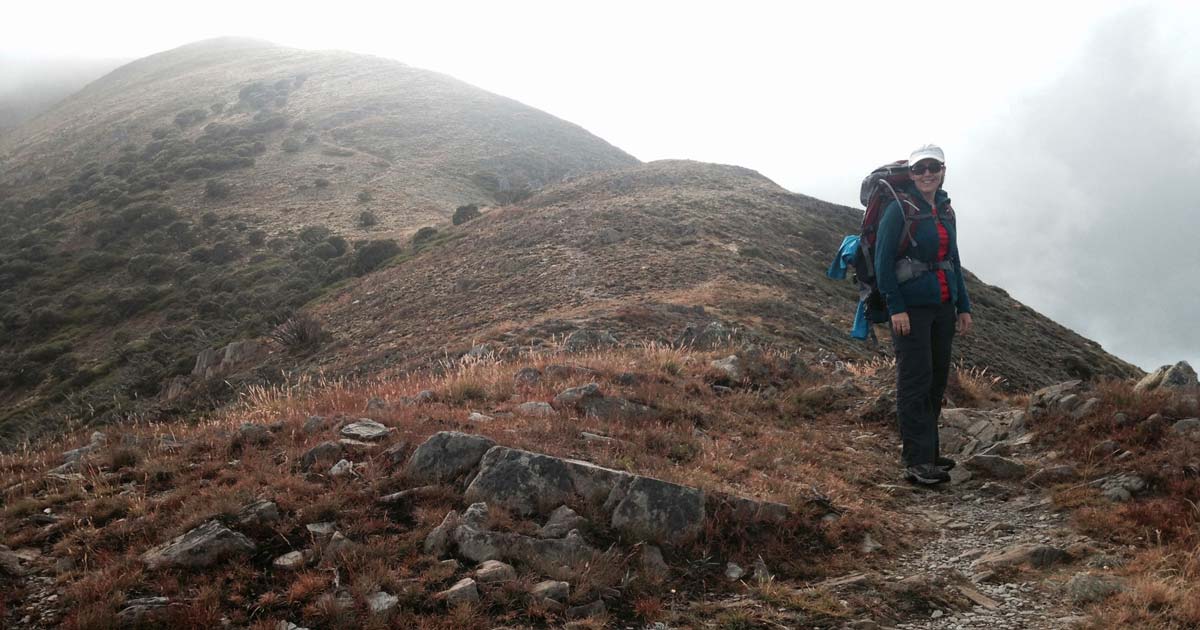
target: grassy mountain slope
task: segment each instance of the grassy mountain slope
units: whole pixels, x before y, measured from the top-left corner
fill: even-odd
[[[117,69],[0,141],[0,291],[5,297],[1,314],[0,438],[70,423],[138,413],[171,377],[188,373],[202,349],[265,333],[335,283],[364,274],[403,249],[396,241],[426,224],[447,219],[459,205],[507,203],[562,178],[637,161],[572,124],[444,76],[376,58],[345,53],[300,51],[247,40],[212,40],[147,57]]]
[[[579,328],[607,329],[623,341],[670,341],[690,323],[702,326],[715,319],[762,336],[764,341],[827,350],[841,357],[868,358],[881,350],[848,338],[856,291],[850,282],[831,282],[823,274],[843,235],[856,230],[862,212],[787,192],[761,175],[743,168],[682,161],[662,161],[591,175],[549,188],[517,206],[497,210],[454,231],[454,239],[373,274],[369,280],[347,286],[319,309],[343,347],[329,358],[367,371],[386,364],[412,365],[488,342],[507,348],[538,348]],[[1006,379],[1011,387],[1026,388],[1063,380],[1082,369],[1118,376],[1136,375],[1137,369],[1102,351],[1098,345],[1047,319],[971,275],[968,283],[976,308],[977,330],[960,341],[960,355],[967,365]]]

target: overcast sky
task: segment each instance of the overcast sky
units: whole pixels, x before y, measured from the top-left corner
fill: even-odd
[[[305,48],[336,48],[379,55],[443,72],[577,123],[641,159],[684,158],[743,165],[758,170],[789,189],[855,206],[859,179],[875,165],[903,157],[918,144],[936,142],[946,150],[950,190],[959,216],[964,262],[983,278],[1145,369],[1184,358],[1200,366],[1200,255],[1193,241],[1200,232],[1200,196],[1189,189],[1200,168],[1200,57],[1200,3],[1177,2],[893,2],[473,2],[255,2],[215,0],[182,4],[119,1],[20,4],[3,8],[0,55],[133,58],[209,37],[240,34]]]

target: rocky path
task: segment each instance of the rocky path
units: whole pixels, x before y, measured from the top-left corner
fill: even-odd
[[[887,576],[889,580],[940,578],[959,584],[949,587],[974,603],[968,611],[933,606],[928,619],[897,624],[896,628],[916,630],[986,628],[990,630],[1071,628],[1080,613],[1065,604],[1062,584],[1056,583],[1048,572],[1067,559],[1066,550],[1086,544],[1085,539],[1064,526],[1064,515],[1052,512],[1048,501],[1030,493],[1007,497],[1014,490],[991,481],[982,485],[956,483],[939,490],[913,490],[910,512],[940,531],[935,537],[897,560]],[[1024,564],[1022,571],[1009,570]]]

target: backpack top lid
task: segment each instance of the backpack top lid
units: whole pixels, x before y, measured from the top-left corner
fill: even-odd
[[[900,160],[878,167],[865,177],[860,188],[860,201],[864,207],[870,207],[872,199],[885,191],[886,187],[880,185],[880,180],[885,180],[894,188],[898,189],[900,185],[911,180],[907,160]]]

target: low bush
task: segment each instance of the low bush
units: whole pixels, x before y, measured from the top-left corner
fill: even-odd
[[[377,215],[370,211],[364,211],[359,214],[357,221],[359,227],[364,228],[372,227],[378,224],[379,222]]]
[[[309,244],[316,244],[330,237],[332,233],[329,228],[322,226],[307,226],[300,231],[299,236],[300,240]]]
[[[208,112],[202,109],[196,108],[183,111],[177,114],[174,119],[175,124],[181,128],[185,128],[190,126],[207,118]]]
[[[419,229],[413,236],[411,240],[414,245],[418,245],[429,241],[436,237],[438,233],[436,228],[426,226]]]
[[[281,144],[281,148],[284,152],[291,153],[299,152],[303,148],[303,144],[297,138],[289,137],[284,139]]]
[[[330,184],[330,180],[323,178],[316,178],[312,184],[317,188],[327,188]]]
[[[223,199],[229,196],[230,188],[228,183],[219,180],[209,179],[205,185],[205,197],[211,199]]]
[[[401,252],[401,248],[397,242],[390,239],[368,241],[357,248],[352,266],[352,270],[355,275],[361,276],[376,269]]]
[[[268,336],[290,350],[309,350],[314,349],[322,343],[326,336],[320,321],[310,314],[306,313],[300,313],[288,319],[278,326]]]
[[[359,203],[365,203],[369,202],[373,200],[373,196],[371,192],[367,190],[362,190],[357,194],[356,198]]]
[[[481,216],[479,209],[475,204],[470,204],[457,207],[453,215],[452,220],[453,225],[460,225],[477,218]]]

